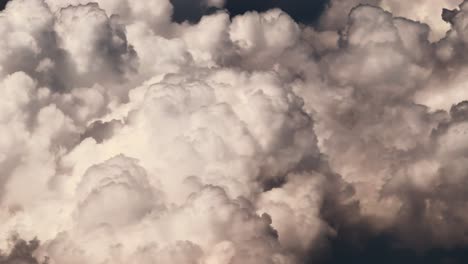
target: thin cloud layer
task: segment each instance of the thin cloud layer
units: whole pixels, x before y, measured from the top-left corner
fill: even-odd
[[[0,233],[13,235],[17,240],[0,240],[0,263],[195,263],[200,264],[247,263],[290,264],[326,261],[333,241],[353,241],[355,232],[370,237],[388,233],[406,250],[466,247],[468,230],[467,197],[463,188],[468,180],[467,165],[468,95],[464,91],[467,1],[456,7],[447,23],[442,20],[442,8],[412,3],[406,9],[390,1],[332,1],[315,28],[300,24],[281,9],[247,13],[232,17],[226,11],[216,10],[192,24],[172,22],[174,7],[169,0],[136,1],[44,0],[12,0],[0,14],[0,33],[5,41],[0,42],[0,126]],[[202,5],[219,9],[230,3],[207,1]]]

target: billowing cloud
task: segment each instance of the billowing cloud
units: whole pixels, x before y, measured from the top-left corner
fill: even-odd
[[[222,10],[230,1],[196,1],[210,13],[191,23],[173,22],[177,1],[12,0],[0,16],[0,91],[0,232],[14,235],[14,239],[0,240],[0,263],[173,263],[202,264],[245,263],[292,264],[326,260],[334,241],[354,241],[389,233],[404,249],[418,249],[466,247],[468,224],[466,186],[468,113],[465,79],[466,16],[468,3],[446,1],[433,5],[420,1],[396,5],[396,1],[331,1],[315,27],[299,23],[297,18],[277,9],[234,15]],[[442,17],[442,6],[451,10]]]
[[[320,26],[325,29],[331,29],[342,28],[346,25],[348,13],[355,7],[360,4],[365,4],[378,6],[398,17],[402,17],[428,24],[431,30],[429,38],[432,41],[436,41],[444,37],[446,33],[450,28],[450,25],[441,20],[441,13],[444,8],[451,10],[458,7],[464,0],[444,0],[433,2],[425,1],[421,0],[413,1],[387,0],[333,0],[328,2],[328,6],[320,21]]]

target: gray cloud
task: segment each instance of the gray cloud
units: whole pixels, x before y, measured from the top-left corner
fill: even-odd
[[[5,264],[47,264],[48,260],[46,259],[41,262],[37,261],[33,254],[35,250],[39,247],[40,243],[37,239],[35,239],[28,241],[23,240],[15,236],[14,236],[9,240],[13,245],[11,252],[7,255],[2,255],[0,252],[0,263]]]

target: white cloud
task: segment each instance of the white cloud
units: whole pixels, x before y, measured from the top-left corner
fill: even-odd
[[[172,6],[169,1],[103,1],[16,0],[0,16],[0,33],[5,41],[0,42],[0,167],[0,234],[16,233],[27,241],[37,236],[42,244],[31,250],[38,259],[49,257],[50,263],[265,263],[284,264],[301,263],[308,254],[324,249],[323,243],[340,232],[333,227],[353,221],[370,222],[370,231],[396,230],[396,237],[424,241],[424,246],[466,244],[462,232],[467,230],[466,199],[462,186],[466,184],[466,104],[463,90],[465,77],[465,3],[453,21],[453,28],[440,42],[430,42],[442,29],[432,16],[438,7],[419,2],[422,12],[412,13],[417,4],[408,4],[409,9],[397,8],[392,1],[367,1],[387,8],[365,5],[355,7],[359,1],[333,1],[318,29],[298,24],[282,11],[276,9],[261,13],[251,12],[232,18],[222,11],[203,17],[198,24],[171,23]],[[0,240],[0,248],[8,250],[15,246]],[[222,6],[222,1],[208,1],[207,5]],[[353,8],[348,18],[342,13]]]

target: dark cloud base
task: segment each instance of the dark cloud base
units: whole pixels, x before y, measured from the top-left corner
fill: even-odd
[[[365,231],[347,230],[330,242],[329,249],[326,254],[319,257],[311,257],[307,264],[408,264],[464,264],[468,263],[468,248],[436,249],[432,249],[422,252],[402,248],[395,244],[396,239],[390,234],[384,234],[371,237],[367,237],[369,233]],[[40,262],[33,257],[34,250],[39,246],[40,242],[36,239],[28,242],[22,239],[15,238],[13,250],[7,255],[0,254],[0,264],[13,264],[17,263],[34,264],[48,264],[47,258]],[[362,236],[366,236],[364,240],[358,239]]]
[[[448,247],[418,248],[402,241],[398,231],[394,229],[388,229],[387,231],[379,233],[372,229],[372,225],[369,219],[364,218],[354,221],[349,219],[358,219],[359,209],[359,203],[352,203],[345,206],[336,204],[333,197],[329,196],[326,200],[322,209],[322,214],[325,220],[336,232],[335,236],[329,238],[324,244],[323,248],[318,249],[317,254],[311,253],[307,259],[306,264],[410,264],[464,264],[468,263],[468,247]]]
[[[364,244],[360,242],[349,240],[349,238],[343,239],[339,237],[331,242],[331,249],[328,256],[322,257],[319,259],[315,258],[309,261],[310,264],[373,264],[377,263],[382,264],[404,264],[408,263],[415,264],[463,264],[468,263],[468,248],[442,249],[433,249],[426,252],[417,252],[405,249],[400,249],[394,244],[395,240],[391,235],[382,235],[368,239]],[[26,263],[29,264],[48,264],[47,258],[41,263],[32,257],[34,251],[38,246],[40,242],[38,240],[26,241],[18,238],[12,251],[9,255],[0,255],[0,264]]]
[[[383,234],[376,236],[370,237],[362,241],[355,241],[352,236],[339,236],[331,242],[329,253],[330,254],[319,261],[311,261],[308,263],[335,264],[404,264],[408,263],[413,264],[463,264],[468,263],[468,248],[453,248],[449,249],[435,248],[423,252],[404,248],[398,246],[397,239],[391,234]],[[366,236],[365,232],[360,234],[359,232],[352,235],[355,236]]]

